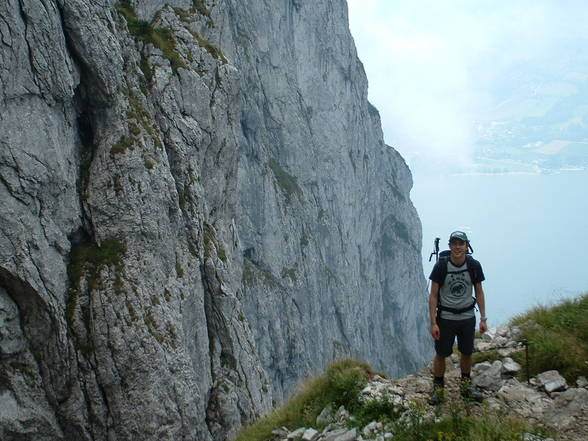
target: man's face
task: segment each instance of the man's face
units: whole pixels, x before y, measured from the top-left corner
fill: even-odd
[[[449,244],[452,257],[455,259],[460,259],[464,257],[467,251],[467,244],[465,241],[458,239],[452,239]]]

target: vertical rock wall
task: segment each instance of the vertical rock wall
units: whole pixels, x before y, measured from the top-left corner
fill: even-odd
[[[239,172],[240,213],[238,228],[244,254],[243,299],[261,358],[278,396],[290,392],[299,378],[324,367],[333,358],[350,356],[363,359],[393,376],[419,368],[431,353],[426,335],[426,287],[420,261],[421,237],[420,223],[409,197],[412,180],[406,164],[394,149],[384,144],[378,112],[367,102],[367,81],[349,31],[346,1],[258,1],[232,2],[229,17],[234,46],[225,45],[229,59],[236,60],[241,76],[241,130]]]
[[[424,284],[419,261],[420,225],[409,199],[410,175],[400,156],[383,144],[377,112],[367,104],[365,78],[348,33],[344,2],[145,0],[7,0],[0,5],[0,438],[46,440],[229,439],[241,424],[266,411],[292,389],[296,381],[336,357],[351,355],[366,359],[393,374],[418,366],[427,354],[418,324],[424,316]]]

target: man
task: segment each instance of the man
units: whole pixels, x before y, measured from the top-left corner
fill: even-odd
[[[484,397],[471,383],[470,378],[476,321],[474,308],[477,303],[481,315],[479,329],[481,333],[487,332],[487,319],[485,313],[485,299],[482,283],[485,279],[480,263],[468,255],[469,243],[467,235],[461,231],[454,231],[449,237],[450,256],[442,258],[435,265],[429,278],[432,282],[429,300],[429,309],[431,325],[431,333],[435,341],[436,355],[433,362],[433,392],[431,396],[431,404],[438,404],[443,401],[444,377],[446,366],[445,359],[451,355],[456,336],[460,353],[461,383],[460,391],[464,398],[481,401]],[[475,302],[472,296],[472,291],[475,291]]]

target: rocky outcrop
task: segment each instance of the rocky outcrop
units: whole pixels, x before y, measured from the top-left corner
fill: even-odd
[[[410,173],[397,153],[383,143],[377,112],[366,101],[367,84],[348,32],[344,1],[286,2],[280,7],[265,1],[133,0],[8,0],[0,3],[0,438],[48,440],[228,439],[241,424],[269,410],[272,399],[280,401],[298,380],[338,356],[349,355],[364,358],[388,372],[399,373],[420,365],[428,354],[420,324],[424,313],[424,282],[419,261],[420,225],[409,199]]]
[[[426,288],[418,251],[421,247],[420,224],[408,195],[412,184],[409,170],[395,150],[383,143],[378,112],[367,102],[367,81],[348,29],[345,0],[316,2],[288,2],[252,1],[231,10],[232,32],[238,39],[227,57],[238,60],[241,72],[241,127],[239,175],[241,214],[237,223],[244,255],[243,300],[264,368],[269,375],[277,398],[288,392],[300,378],[321,370],[334,358],[348,356],[368,361],[376,368],[395,376],[413,371],[423,365],[431,354],[426,324]]]
[[[272,432],[274,441],[361,441],[368,439],[383,441],[395,439],[395,432],[398,428],[458,417],[460,405],[465,407],[464,415],[485,418],[516,418],[529,424],[545,428],[558,435],[557,440],[582,441],[588,438],[588,381],[583,377],[579,377],[574,385],[567,385],[566,380],[555,370],[547,371],[521,382],[516,378],[522,368],[507,355],[525,350],[523,345],[515,341],[516,328],[491,328],[488,334],[476,342],[476,346],[485,348],[480,353],[488,351],[488,355],[502,357],[492,363],[486,362],[475,364],[472,371],[472,382],[479,386],[485,397],[484,403],[461,402],[459,357],[455,353],[448,360],[445,385],[446,404],[435,406],[429,404],[432,382],[431,366],[411,375],[399,379],[391,380],[375,375],[363,389],[359,398],[362,403],[393,403],[399,415],[395,421],[385,420],[376,420],[358,426],[356,415],[351,414],[342,407],[336,410],[328,405],[317,418],[316,425],[320,430],[304,427],[291,430],[287,428],[277,428]],[[553,438],[522,432],[520,438],[529,441],[553,441]],[[484,375],[493,369],[493,375]]]

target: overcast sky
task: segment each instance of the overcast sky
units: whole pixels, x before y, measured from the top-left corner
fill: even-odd
[[[588,5],[587,1],[497,0],[493,1],[471,0],[348,0],[351,31],[368,77],[370,101],[380,110],[386,142],[399,150],[409,163],[416,157],[425,155],[432,160],[468,163],[471,159],[475,134],[473,128],[474,120],[482,118],[514,87],[526,69],[555,70],[577,56],[585,58],[588,45]]]

